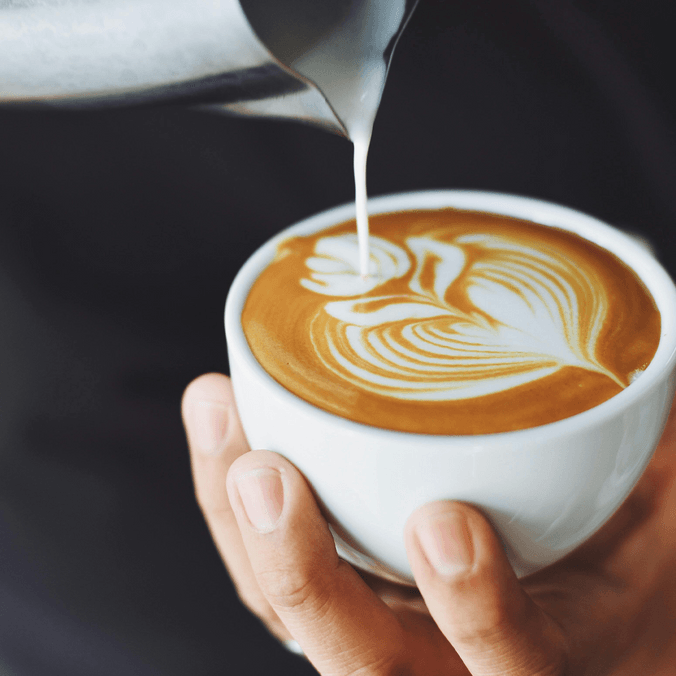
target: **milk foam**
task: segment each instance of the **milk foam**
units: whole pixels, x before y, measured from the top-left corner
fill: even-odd
[[[358,277],[354,236],[346,235],[318,239],[314,255],[305,262],[312,275],[300,282],[305,288],[326,296],[354,296],[373,290],[408,271],[407,259],[415,269],[407,285],[409,293],[362,297],[327,302],[311,322],[312,344],[324,366],[339,377],[372,393],[406,400],[437,401],[466,399],[496,393],[549,376],[565,366],[575,366],[605,375],[624,388],[627,384],[597,361],[594,351],[608,311],[608,297],[594,270],[575,266],[557,250],[542,251],[510,238],[478,234],[444,241],[431,235],[406,238],[405,249],[381,237],[374,246],[373,271],[368,286]],[[580,310],[581,299],[588,310],[583,320]],[[453,300],[463,300],[461,309]]]
[[[306,260],[306,265],[310,272],[310,279],[304,278],[299,281],[302,286],[317,293],[333,296],[352,296],[367,293],[389,279],[398,278],[406,274],[411,266],[407,253],[396,245],[383,238],[372,236],[367,263],[367,276],[362,275],[362,243],[358,235],[347,234],[337,237],[326,237],[319,240],[314,249],[315,255]]]

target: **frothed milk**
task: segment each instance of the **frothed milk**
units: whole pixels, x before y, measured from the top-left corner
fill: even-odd
[[[311,236],[291,238],[280,245],[276,258],[253,285],[241,318],[249,346],[262,367],[287,389],[320,408],[358,422],[399,431],[438,434],[480,434],[528,428],[562,419],[596,406],[623,390],[645,369],[655,353],[660,337],[660,315],[651,297],[634,273],[612,254],[571,233],[507,217],[483,213],[446,209],[375,215],[372,219],[368,277],[360,275],[359,245],[352,220]]]

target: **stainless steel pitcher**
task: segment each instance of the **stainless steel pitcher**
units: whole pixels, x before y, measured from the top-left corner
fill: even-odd
[[[393,50],[417,0],[0,0],[0,104],[26,105],[97,106],[150,104],[169,102],[214,106],[233,113],[301,119],[347,136],[357,109],[363,104],[372,108],[374,117]]]

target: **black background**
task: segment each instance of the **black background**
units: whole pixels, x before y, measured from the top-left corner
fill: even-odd
[[[303,661],[285,652],[239,604],[194,501],[178,407],[184,386],[203,371],[228,371],[221,316],[228,287],[241,263],[268,237],[304,216],[352,199],[351,146],[344,139],[298,124],[229,117],[180,107],[77,112],[0,108],[0,615],[0,675],[22,676],[180,675],[314,673]],[[670,273],[676,272],[673,225],[676,214],[676,82],[673,64],[673,3],[593,0],[422,0],[397,50],[374,132],[369,167],[369,194],[428,188],[477,188],[537,196],[577,208],[648,238]]]

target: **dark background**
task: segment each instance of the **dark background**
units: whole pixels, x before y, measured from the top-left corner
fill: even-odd
[[[267,237],[304,216],[352,199],[351,146],[343,139],[297,124],[229,117],[178,107],[79,112],[0,109],[0,676],[52,676],[278,674],[314,673],[303,661],[285,652],[239,604],[195,504],[179,410],[182,388],[201,372],[228,371],[221,316],[228,286],[240,265]],[[676,214],[676,82],[673,61],[674,3],[595,0],[422,0],[396,52],[374,133],[369,166],[370,195],[422,188],[480,188],[536,196],[575,207],[649,238],[670,273],[676,272],[673,225]]]

